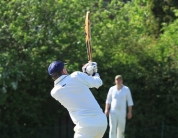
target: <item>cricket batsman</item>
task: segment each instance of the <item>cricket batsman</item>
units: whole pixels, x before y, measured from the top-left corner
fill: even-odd
[[[51,76],[54,81],[54,87],[51,91],[51,96],[63,105],[68,111],[72,120],[75,125],[74,130],[75,131],[74,138],[102,138],[106,130],[107,126],[107,119],[101,108],[91,92],[89,88],[98,88],[102,85],[102,81],[98,73],[97,72],[97,63],[95,62],[90,62],[86,64],[81,68],[83,72],[77,71],[76,71],[69,75],[65,66],[63,62],[61,61],[54,61],[49,65],[48,70],[49,75]]]

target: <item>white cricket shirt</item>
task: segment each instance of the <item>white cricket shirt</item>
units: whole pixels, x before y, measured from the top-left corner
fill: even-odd
[[[129,87],[128,87],[124,85],[123,86],[120,90],[118,90],[116,85],[114,86],[112,86],[109,90],[106,101],[106,103],[110,104],[110,110],[111,112],[115,111],[120,113],[121,114],[125,116],[126,114],[126,107],[129,106],[133,106],[133,102],[131,94]]]
[[[51,96],[61,103],[68,111],[75,125],[80,119],[91,117],[95,115],[103,114],[103,112],[98,103],[91,92],[89,88],[98,88],[102,85],[102,81],[98,73],[94,76],[89,76],[85,73],[77,71],[69,75],[63,75],[56,80],[55,79],[54,85],[55,85],[53,89],[51,91]]]

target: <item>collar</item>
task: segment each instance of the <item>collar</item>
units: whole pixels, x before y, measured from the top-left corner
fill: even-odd
[[[56,85],[61,81],[69,75],[63,75],[61,76],[57,79],[54,81],[54,87]]]

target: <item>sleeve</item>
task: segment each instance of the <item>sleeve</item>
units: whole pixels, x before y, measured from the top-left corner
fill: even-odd
[[[128,87],[127,98],[127,102],[128,106],[133,106],[133,101],[130,89]]]
[[[100,88],[98,87],[102,86],[103,83],[98,73],[95,74],[95,76],[89,76],[85,73],[81,72],[77,72],[73,74],[78,76],[77,77],[79,80],[80,81],[85,84],[90,88]]]
[[[112,98],[112,88],[110,88],[107,95],[106,102],[107,104],[111,104]]]

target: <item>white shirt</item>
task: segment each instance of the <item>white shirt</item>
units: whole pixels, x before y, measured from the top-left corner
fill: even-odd
[[[112,86],[109,90],[106,101],[107,104],[110,104],[110,110],[111,112],[115,111],[120,113],[121,114],[125,116],[126,114],[126,109],[127,105],[129,106],[133,106],[133,102],[131,94],[129,87],[128,87],[124,85],[123,86],[119,91],[116,85],[114,86]]]
[[[85,73],[77,71],[69,75],[63,75],[58,78],[54,83],[55,86],[54,87],[51,91],[51,96],[61,103],[64,107],[68,110],[72,120],[73,120],[74,124],[76,124],[80,119],[85,118],[91,117],[94,115],[98,115],[103,113],[103,112],[98,103],[91,92],[89,88],[94,88],[92,87],[98,88],[102,85],[102,81],[98,73],[94,76],[89,76]]]

